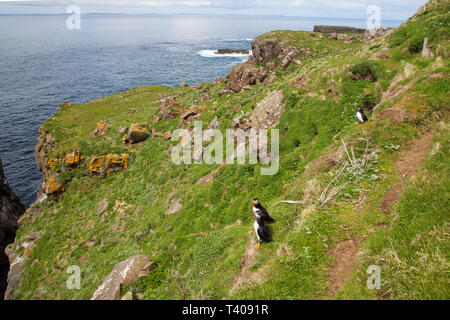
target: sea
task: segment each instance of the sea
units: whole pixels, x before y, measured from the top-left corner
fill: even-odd
[[[149,15],[93,14],[80,15],[80,29],[67,28],[68,15],[4,15],[0,14],[0,155],[8,182],[25,205],[29,206],[35,199],[42,176],[36,168],[34,152],[40,125],[53,114],[62,102],[69,100],[75,103],[84,103],[97,98],[128,90],[135,87],[151,85],[163,85],[175,87],[184,82],[193,85],[212,80],[217,76],[225,77],[233,65],[241,63],[248,59],[248,55],[216,56],[213,51],[221,48],[238,49],[251,49],[251,41],[259,35],[274,30],[297,30],[312,31],[315,25],[341,25],[365,28],[367,21],[354,19],[309,18],[274,16],[213,15]],[[383,27],[398,27],[401,21],[383,21]]]

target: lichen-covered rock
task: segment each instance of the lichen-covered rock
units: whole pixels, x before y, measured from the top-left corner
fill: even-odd
[[[171,138],[172,132],[170,131],[166,131],[168,132],[165,132],[163,137],[165,141],[169,141]]]
[[[48,170],[53,168],[50,168],[49,165],[48,154],[55,149],[56,140],[51,133],[43,130],[42,125],[39,129],[38,143],[35,148],[35,157],[37,169],[42,172],[44,176],[48,176]],[[49,163],[55,165],[61,160],[59,159],[53,159],[57,161]]]
[[[55,175],[54,175],[50,177],[45,184],[44,192],[48,195],[51,195],[61,193],[65,191],[65,188],[63,184],[59,182],[58,177]]]
[[[157,264],[149,261],[151,256],[141,255],[136,255],[117,264],[113,269],[106,277],[103,282],[94,293],[91,300],[121,300],[120,289],[121,286],[131,284],[135,282],[139,279],[139,274],[143,271],[148,271],[158,266]]]
[[[91,173],[96,174],[111,173],[120,170],[126,169],[128,165],[129,155],[125,154],[117,155],[119,154],[109,154],[101,156],[95,157],[88,165],[88,169]]]
[[[126,134],[122,140],[124,144],[134,144],[142,142],[146,140],[150,135],[146,128],[142,127],[141,124],[132,124],[130,127],[128,134]]]
[[[283,98],[283,94],[281,90],[279,91],[274,91],[269,93],[265,99],[258,103],[250,119],[252,128],[256,130],[265,129],[271,128],[277,124],[285,108],[282,102]]]
[[[106,122],[102,121],[98,122],[94,131],[89,134],[93,137],[102,137],[106,135],[107,131],[107,130],[109,126]]]
[[[193,120],[195,117],[199,115],[206,110],[206,106],[202,105],[203,106],[195,105],[194,105],[183,113],[180,118],[180,122],[179,126],[181,127],[185,122],[189,122]]]
[[[261,67],[257,67],[251,63],[246,62],[242,65],[236,65],[232,68],[230,73],[226,79],[226,88],[236,93],[241,92],[246,86],[258,84],[263,82],[267,75],[267,72]]]
[[[181,103],[176,100],[176,97],[170,97],[161,96],[159,100],[160,104],[160,108],[159,113],[163,115],[163,120],[169,120],[173,119],[177,117],[183,112]]]
[[[96,157],[93,159],[91,161],[88,165],[88,170],[92,173],[99,173],[102,168],[104,164],[105,158],[105,156],[98,156],[100,157]]]
[[[69,167],[77,167],[80,163],[82,159],[80,152],[72,152],[70,153],[66,153],[64,160],[64,164]]]
[[[58,165],[61,160],[62,159],[56,158],[50,158],[47,162],[47,167],[51,170],[55,168],[56,166],[57,165]]]
[[[106,157],[106,173],[110,173],[116,170],[126,169],[128,164],[129,155],[127,154],[123,154],[119,155],[115,154],[108,154]]]

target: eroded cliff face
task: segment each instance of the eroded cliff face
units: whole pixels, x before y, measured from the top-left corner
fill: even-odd
[[[8,258],[4,251],[7,245],[13,242],[15,237],[15,233],[18,226],[17,219],[26,210],[18,197],[14,193],[9,186],[3,171],[1,159],[0,160],[0,299],[3,299],[7,284],[7,278],[10,264],[9,263]]]

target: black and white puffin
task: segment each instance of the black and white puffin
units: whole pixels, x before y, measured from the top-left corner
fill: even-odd
[[[252,214],[255,215],[256,218],[262,218],[264,222],[270,222],[268,223],[275,222],[275,221],[269,214],[265,208],[261,205],[259,200],[258,198],[254,198],[253,201],[253,209]]]
[[[358,107],[358,111],[356,115],[360,122],[363,123],[367,122],[368,120],[368,119],[363,110],[361,107]]]
[[[255,220],[254,225],[254,229],[257,236],[258,242],[254,247],[256,249],[260,248],[261,242],[271,242],[271,238],[270,231],[268,227],[265,223],[263,217],[259,217]]]

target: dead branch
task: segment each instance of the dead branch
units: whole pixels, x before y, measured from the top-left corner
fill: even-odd
[[[335,177],[328,185],[324,191],[322,193],[319,199],[319,203],[323,201],[327,195],[329,190],[334,183],[340,176],[344,171],[348,165],[348,162],[345,162],[341,169],[340,169],[338,173]]]
[[[282,203],[295,204],[301,204],[304,202],[297,201],[287,200],[283,200],[272,204],[272,206]]]
[[[355,176],[354,176],[348,180],[342,187],[331,196],[326,199],[318,208],[320,209],[321,208],[326,204],[337,196],[347,185]]]
[[[346,145],[343,139],[341,137],[341,140],[343,144],[345,150],[349,160],[352,167],[356,169],[355,165],[354,165],[350,156]]]
[[[368,158],[369,144],[369,140],[366,140],[367,144],[366,143],[366,147],[363,158],[363,168],[365,171],[365,169],[367,162]]]

